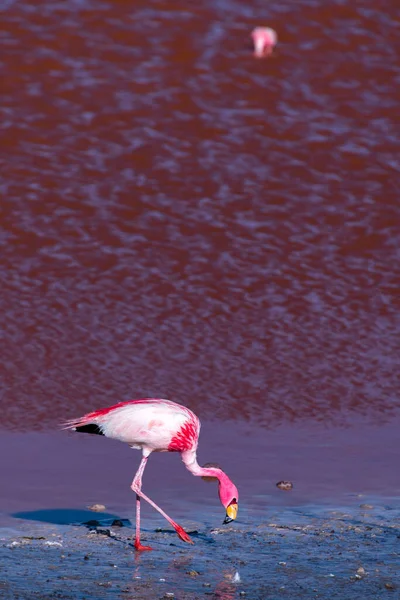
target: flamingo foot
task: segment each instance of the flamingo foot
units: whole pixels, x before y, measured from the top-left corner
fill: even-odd
[[[190,544],[194,544],[194,543],[190,537],[185,531],[182,527],[176,524],[175,529],[177,534],[181,540],[185,542]]]
[[[136,550],[137,551],[141,552],[142,551],[149,551],[153,550],[153,548],[149,546],[143,546],[140,542],[136,541],[135,540],[134,546]]]

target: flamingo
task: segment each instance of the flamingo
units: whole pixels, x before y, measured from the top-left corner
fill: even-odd
[[[276,32],[272,29],[268,27],[257,27],[252,31],[251,35],[254,45],[254,56],[261,58],[270,55],[272,52],[273,48],[277,43],[277,36]]]
[[[238,508],[238,490],[223,470],[214,466],[202,467],[197,463],[196,453],[200,430],[200,421],[196,415],[186,407],[168,400],[148,398],[124,402],[86,414],[80,418],[71,420],[64,424],[64,428],[86,433],[101,435],[127,443],[132,448],[142,450],[142,459],[130,487],[136,495],[136,531],[134,547],[138,551],[152,550],[152,547],[141,545],[140,530],[140,502],[142,498],[157,510],[172,526],[181,540],[188,543],[193,543],[186,531],[172,519],[142,491],[142,476],[151,452],[179,452],[186,468],[194,475],[210,480],[210,478],[219,482],[219,500],[227,512],[223,524],[229,523],[236,519]]]

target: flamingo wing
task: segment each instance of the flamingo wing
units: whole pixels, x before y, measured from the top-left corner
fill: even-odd
[[[200,429],[199,419],[189,409],[176,403],[162,399],[142,399],[117,404],[113,406],[86,414],[82,418],[70,421],[64,427],[83,432],[100,434],[126,443],[135,448],[141,449],[145,448],[151,451],[183,451],[196,448]]]

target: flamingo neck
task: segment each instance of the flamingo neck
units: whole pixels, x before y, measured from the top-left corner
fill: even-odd
[[[221,485],[227,484],[230,480],[228,476],[221,469],[214,467],[202,467],[198,464],[197,460],[196,451],[192,450],[182,452],[182,460],[187,468],[192,474],[196,476],[209,477],[216,477]]]

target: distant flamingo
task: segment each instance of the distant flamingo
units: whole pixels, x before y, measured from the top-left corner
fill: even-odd
[[[267,56],[271,54],[274,47],[277,43],[277,36],[276,32],[272,29],[268,27],[257,27],[252,31],[251,35],[254,45],[254,56],[261,58]]]
[[[76,431],[102,435],[127,443],[133,448],[142,450],[142,459],[130,488],[136,493],[136,526],[135,547],[137,551],[152,550],[147,546],[143,546],[140,541],[140,498],[144,499],[160,513],[174,528],[181,540],[189,543],[193,543],[189,535],[146,495],[142,491],[142,477],[149,455],[153,452],[179,452],[186,467],[194,475],[219,480],[219,498],[227,513],[223,523],[228,523],[236,519],[238,508],[238,491],[230,479],[219,467],[200,467],[197,462],[196,453],[200,429],[200,422],[197,416],[187,408],[174,402],[162,399],[143,399],[125,402],[89,413],[78,419],[68,421],[65,425],[65,429],[72,429]]]

